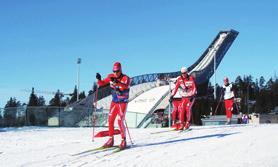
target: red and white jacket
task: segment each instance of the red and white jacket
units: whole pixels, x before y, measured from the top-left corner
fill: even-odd
[[[109,84],[110,84],[112,96],[112,101],[117,103],[121,103],[122,102],[126,103],[128,102],[130,86],[130,79],[127,75],[121,74],[120,77],[117,78],[115,74],[113,73],[111,74],[109,74],[105,79],[101,80],[100,79],[97,83],[100,87],[105,86]],[[116,82],[112,82],[113,78]]]
[[[194,97],[197,93],[197,91],[194,77],[190,76],[188,78],[184,78],[181,76],[180,75],[177,79],[175,87],[172,93],[172,96],[174,96],[177,92],[179,89],[179,94],[183,97]]]

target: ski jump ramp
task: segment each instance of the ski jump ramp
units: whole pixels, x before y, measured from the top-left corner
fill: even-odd
[[[179,76],[180,72],[178,71],[176,72],[147,74],[133,77],[132,78],[130,94],[130,100],[128,105],[126,119],[130,127],[144,127],[145,122],[147,121],[146,117],[154,112],[161,103],[165,104],[165,100],[169,101],[168,100],[167,96],[169,96],[169,84],[165,80],[173,79]],[[217,68],[226,53],[236,38],[238,34],[238,32],[234,30],[227,31],[220,31],[216,36],[209,46],[195,63],[191,65],[188,69],[190,74],[195,75],[197,87],[202,84],[207,83],[214,72],[214,68]],[[110,106],[111,98],[110,90],[109,86],[99,89],[98,95],[99,99],[98,104],[98,108],[100,108],[108,110]],[[96,94],[92,94],[85,99],[75,104],[76,105],[88,106],[88,107],[92,106],[93,98]],[[133,113],[137,113],[135,120]],[[139,120],[137,116],[139,112]],[[164,109],[166,107],[164,104]],[[172,88],[174,85],[171,85]]]

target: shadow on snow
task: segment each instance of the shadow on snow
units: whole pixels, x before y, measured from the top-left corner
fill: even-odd
[[[223,133],[217,134],[207,135],[195,137],[190,138],[186,138],[180,139],[172,140],[161,142],[152,143],[141,145],[135,145],[132,147],[146,147],[151,146],[162,145],[174,143],[183,142],[202,139],[212,138],[216,137],[217,138],[221,138],[232,135],[237,134],[240,132],[236,132],[234,133]]]

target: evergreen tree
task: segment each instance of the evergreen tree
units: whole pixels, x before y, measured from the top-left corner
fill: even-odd
[[[61,92],[60,94],[59,89],[54,96],[49,102],[49,105],[52,106],[56,106],[60,107],[62,103],[61,102]]]
[[[28,104],[28,106],[38,106],[39,102],[37,95],[34,93],[34,88],[32,88],[32,92],[31,92]]]
[[[271,90],[274,83],[272,78],[270,78],[268,82],[266,84],[266,86],[265,86],[267,90]]]
[[[89,90],[88,92],[88,96],[92,95],[94,93],[93,90]]]
[[[38,106],[45,106],[45,100],[43,96],[40,96],[38,99]]]
[[[79,98],[80,100],[86,98],[85,91],[84,91],[80,93]]]
[[[72,96],[70,100],[70,104],[71,104],[77,101],[77,87],[75,86]]]
[[[68,97],[63,101],[65,103],[65,107],[66,106],[70,104],[70,98]]]
[[[3,114],[5,121],[5,125],[3,126],[16,126],[18,125],[17,118],[17,108],[15,108],[21,106],[21,105],[20,101],[17,101],[16,98],[12,98],[12,96],[7,102],[6,106],[5,104],[4,114]]]
[[[259,85],[260,89],[263,89],[265,87],[264,83],[265,85],[265,80],[263,76],[261,76],[259,81]]]
[[[16,100],[16,98],[14,98],[10,97],[10,98],[7,102],[5,106],[5,108],[13,107],[17,107],[21,106],[21,102]]]

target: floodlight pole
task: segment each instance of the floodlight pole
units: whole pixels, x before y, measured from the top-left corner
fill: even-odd
[[[77,73],[77,101],[79,101],[79,97],[80,83],[80,70],[81,58],[78,58],[77,61],[78,70]]]

